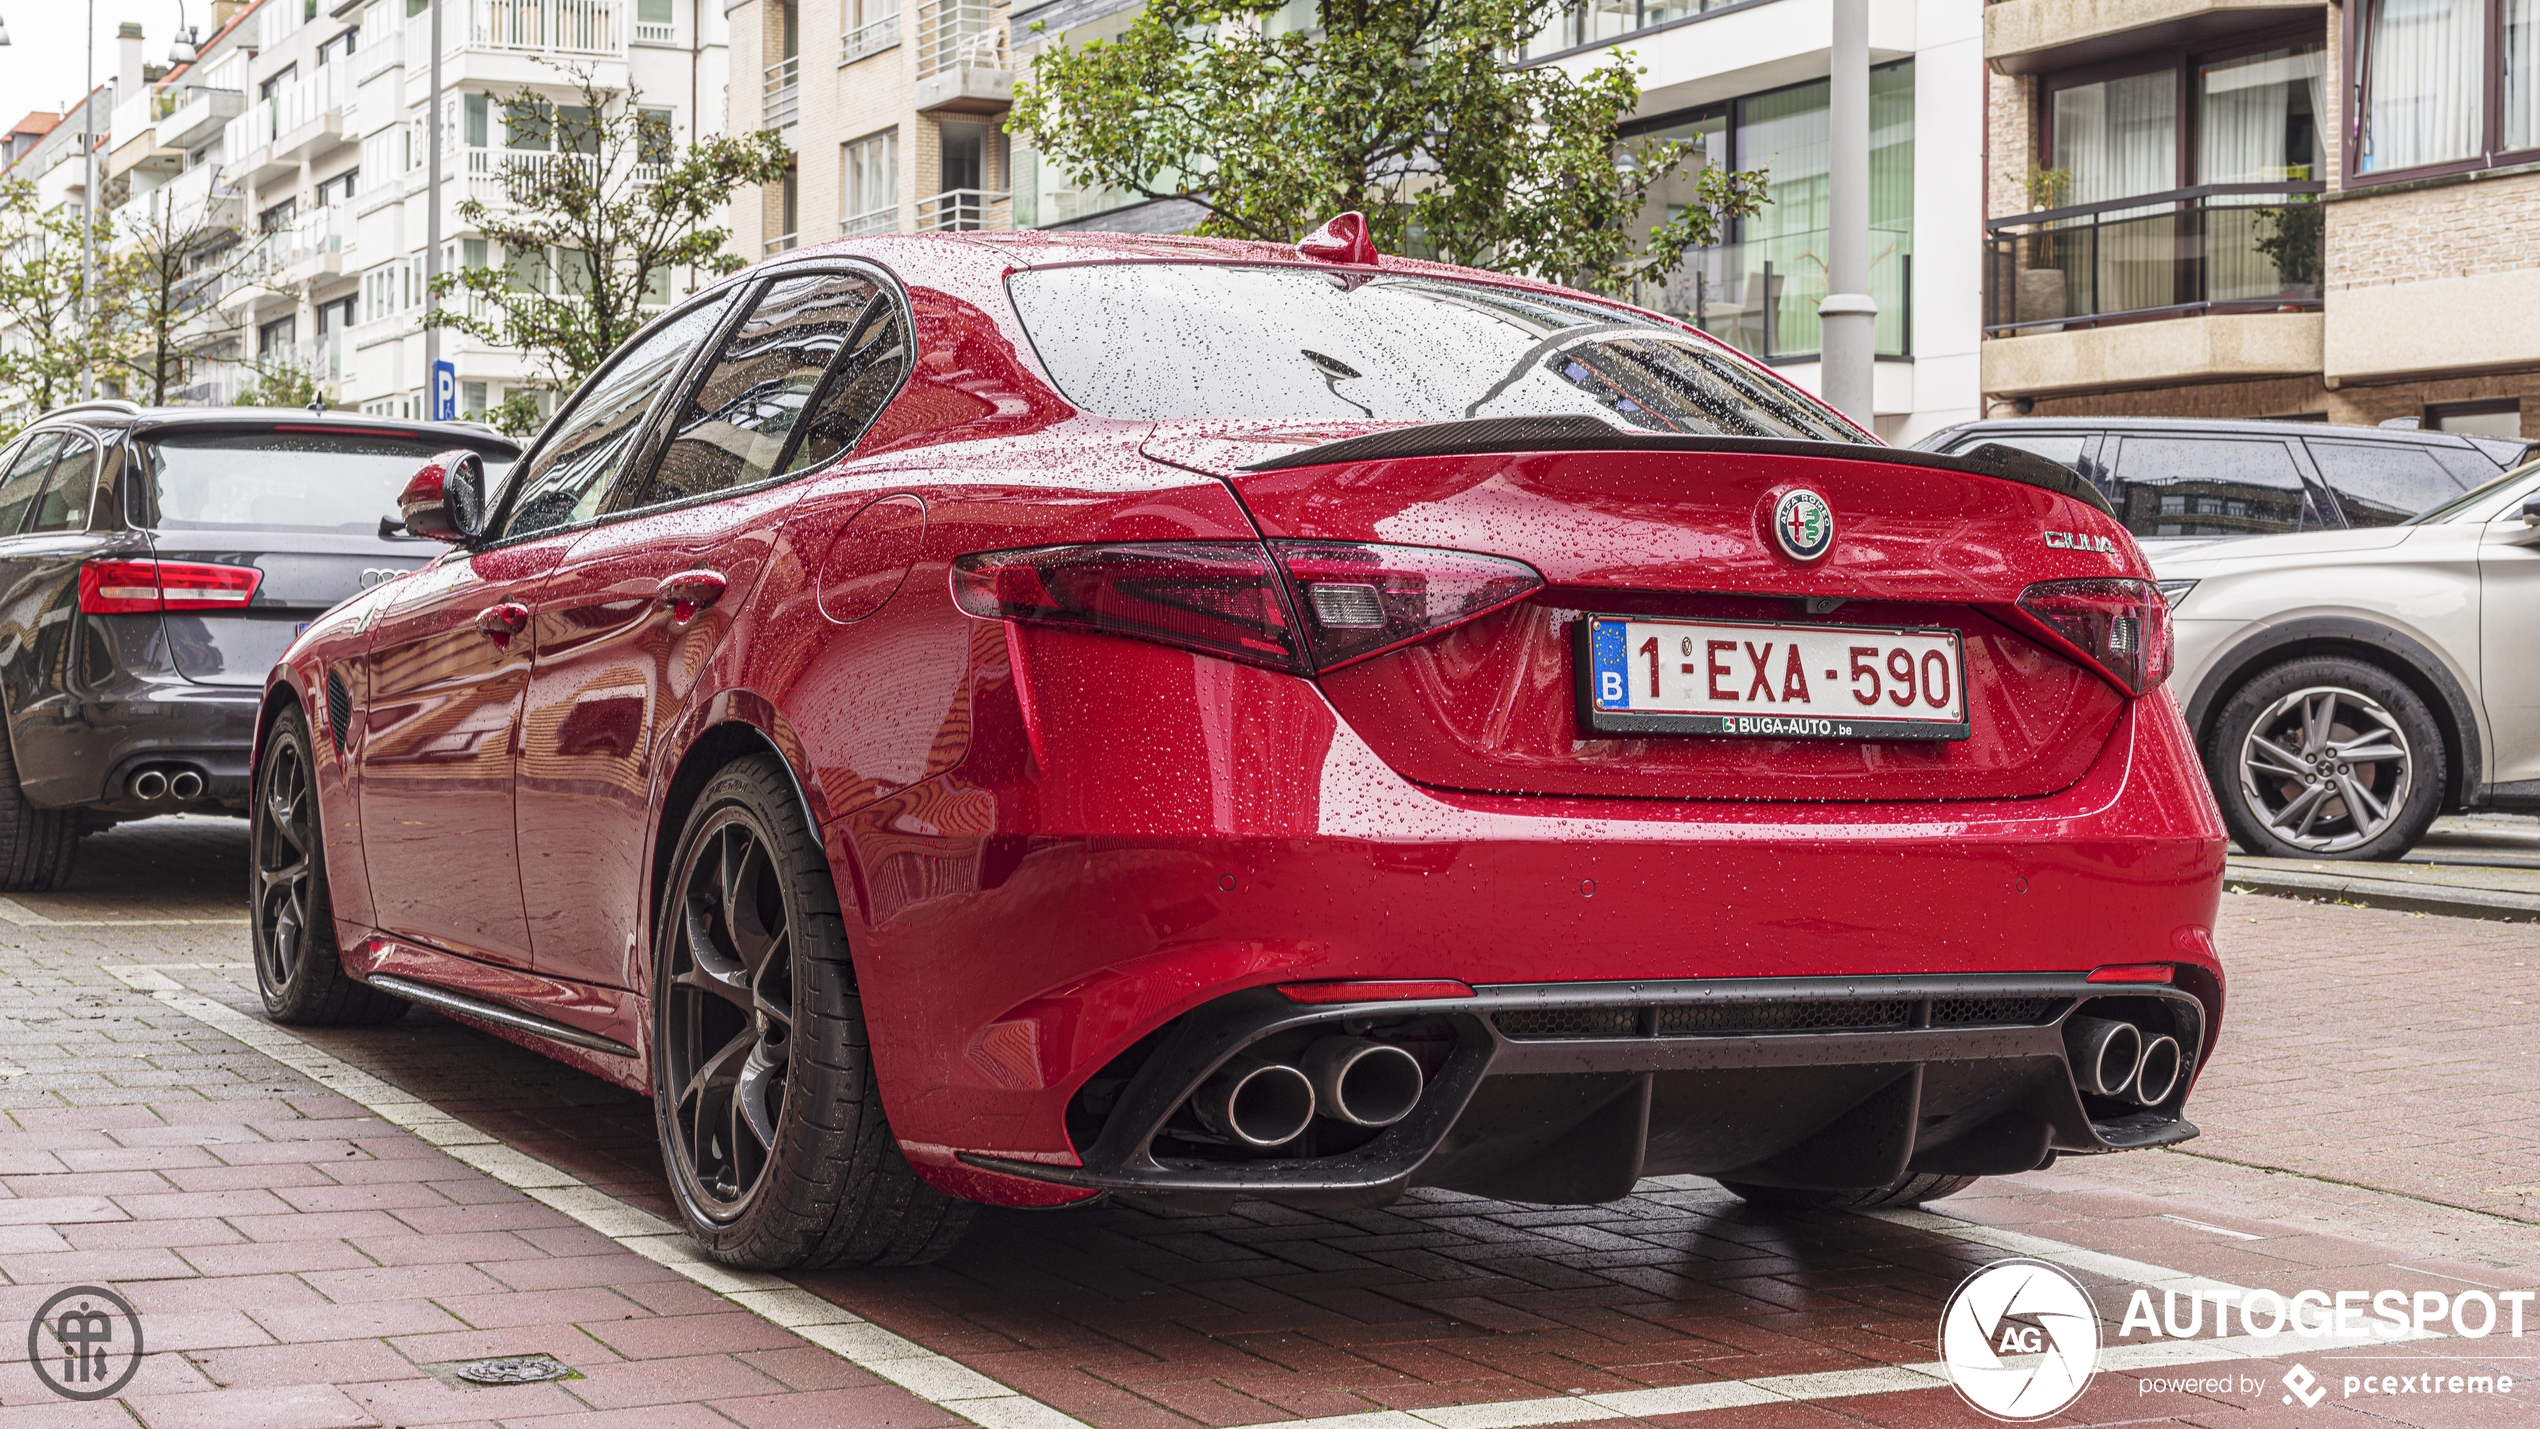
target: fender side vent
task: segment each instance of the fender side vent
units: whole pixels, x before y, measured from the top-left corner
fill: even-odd
[[[330,670],[325,681],[325,694],[328,735],[339,758],[344,754],[346,745],[346,728],[352,715],[352,697],[339,671]]]

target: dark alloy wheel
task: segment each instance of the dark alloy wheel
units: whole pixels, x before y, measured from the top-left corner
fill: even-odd
[[[2294,660],[2262,672],[2235,692],[2216,717],[2207,742],[2206,763],[2215,794],[2235,839],[2246,852],[2266,856],[2364,860],[2397,858],[2415,844],[2439,812],[2447,766],[2447,748],[2429,709],[2413,689],[2382,668],[2339,656]]]
[[[279,1022],[304,1025],[376,1024],[402,1018],[409,1004],[346,976],[340,964],[325,874],[325,855],[311,746],[302,712],[292,707],[279,715],[269,733],[257,774],[250,819],[251,939],[259,992],[268,1014]]]
[[[655,1115],[673,1190],[692,1234],[719,1261],[755,1269],[921,1263],[949,1251],[977,1209],[929,1189],[904,1160],[883,1116],[830,871],[781,763],[760,757],[732,764],[709,781],[686,821],[659,907],[654,1012]]]

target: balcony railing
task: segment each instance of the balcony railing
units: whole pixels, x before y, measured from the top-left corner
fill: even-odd
[[[1771,360],[1803,360],[1815,356],[1820,348],[1818,305],[1826,296],[1826,230],[1811,230],[1720,245],[1691,252],[1663,284],[1642,284],[1640,301],[1690,320],[1707,332],[1756,357]],[[1877,304],[1875,353],[1884,357],[1911,354],[1911,253],[1908,233],[1873,229],[1870,291]]]
[[[2323,283],[2321,183],[2200,186],[1988,220],[1985,332],[1996,335],[2059,330],[2075,324],[2223,311],[2311,310],[2319,308]]]
[[[442,22],[445,53],[472,50],[585,57],[620,58],[627,52],[623,0],[464,0],[451,0]],[[411,16],[405,29],[404,58],[410,81],[430,62],[430,15]]]
[[[1007,53],[1008,24],[1006,7],[987,4],[979,0],[926,0],[918,8],[919,47],[918,70],[920,78],[963,67],[1005,70],[1010,64]]]
[[[782,128],[795,123],[799,93],[799,56],[790,56],[766,68],[761,123],[766,128]]]
[[[348,219],[349,210],[344,205],[330,205],[298,216],[288,227],[277,232],[276,237],[284,240],[281,256],[285,263],[296,264],[344,253],[351,245],[351,225]]]
[[[464,167],[470,196],[490,205],[507,203],[513,175],[532,185],[544,181],[550,169],[560,165],[572,165],[586,169],[597,163],[597,156],[582,153],[507,149],[471,146],[464,149]],[[638,169],[639,179],[645,171]]]
[[[648,22],[639,18],[634,24],[634,38],[638,41],[667,44],[675,42],[675,24],[671,22]]]
[[[845,33],[842,37],[839,64],[843,65],[896,47],[901,43],[900,16],[891,13]]]
[[[946,190],[917,203],[917,228],[919,232],[976,231],[987,228],[992,205],[1007,201],[1011,196],[1009,192],[972,189]]]
[[[851,237],[898,232],[900,220],[900,208],[896,203],[888,206],[849,216],[841,221],[839,232],[841,237]]]

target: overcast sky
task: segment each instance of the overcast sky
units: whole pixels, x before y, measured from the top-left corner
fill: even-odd
[[[83,92],[82,77],[87,61],[81,28],[90,8],[88,0],[0,0],[0,23],[5,23],[10,44],[0,50],[0,104],[7,108],[0,125],[12,124],[29,110],[57,110]],[[165,65],[178,22],[179,0],[95,0],[96,41],[94,65],[97,83],[110,80],[116,68],[115,34],[122,21],[136,21],[144,28],[144,58],[153,65]],[[184,19],[208,35],[211,21],[210,0],[183,0]],[[108,120],[102,112],[98,121],[102,128]]]

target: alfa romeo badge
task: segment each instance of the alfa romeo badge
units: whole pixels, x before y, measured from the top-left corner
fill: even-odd
[[[1812,561],[1824,556],[1831,546],[1834,535],[1834,520],[1830,505],[1814,490],[1802,488],[1786,492],[1775,504],[1772,523],[1775,536],[1784,552],[1797,561]]]

